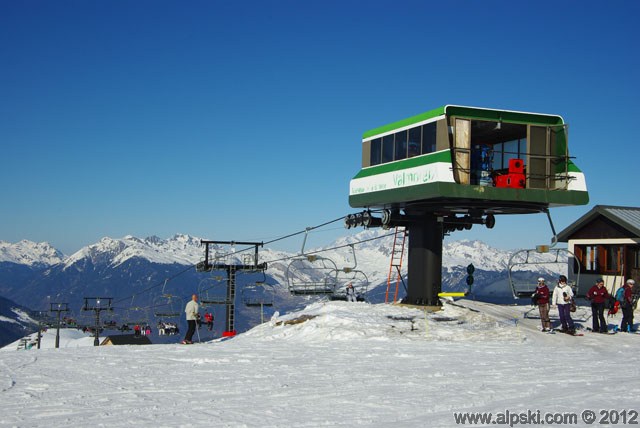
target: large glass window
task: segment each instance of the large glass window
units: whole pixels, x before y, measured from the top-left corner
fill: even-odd
[[[433,122],[422,126],[422,154],[432,153],[436,151],[436,122]]]
[[[381,163],[385,163],[393,161],[394,151],[394,134],[383,137],[382,142],[382,158]]]
[[[577,245],[575,248],[575,257],[579,260],[582,272],[600,274],[622,274],[622,268],[623,247],[616,245]],[[577,266],[574,266],[574,272],[577,272]]]
[[[371,140],[370,145],[370,164],[371,166],[408,158],[424,154],[432,153],[436,151],[436,121],[425,125],[419,126]]]
[[[370,164],[371,166],[380,164],[381,162],[381,152],[382,142],[380,138],[378,138],[371,141],[370,152]]]
[[[622,248],[619,246],[608,246],[606,253],[606,262],[605,271],[608,273],[620,273],[621,260]]]
[[[408,131],[403,131],[395,134],[395,155],[394,159],[397,160],[405,159],[407,156],[407,137]]]
[[[408,139],[408,157],[416,156],[421,154],[422,127],[417,127],[409,129],[408,134],[409,135]]]
[[[583,246],[582,249],[583,256],[581,262],[584,270],[588,272],[598,272],[598,255],[597,246]]]

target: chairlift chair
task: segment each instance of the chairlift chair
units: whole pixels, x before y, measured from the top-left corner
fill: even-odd
[[[242,290],[241,296],[243,304],[248,307],[270,307],[274,305],[274,296],[275,292],[273,286],[263,283],[256,282],[255,284],[247,285]]]
[[[337,286],[335,292],[331,297],[332,300],[347,300],[346,287],[351,283],[355,292],[357,300],[365,302],[369,284],[368,276],[363,271],[349,268],[344,268],[337,272]]]
[[[350,284],[353,286],[357,300],[364,301],[368,290],[369,282],[367,275],[362,271],[357,269],[357,260],[354,243],[350,245],[353,261],[353,266],[346,266],[336,271],[336,281],[337,285],[331,298],[331,300],[347,300],[346,288]]]
[[[150,324],[149,309],[148,307],[131,306],[126,310],[123,321],[122,325],[118,327],[124,330],[123,326],[125,325],[132,329],[135,324],[142,325]]]
[[[226,288],[226,282],[223,276],[211,276],[201,281],[198,287],[199,302],[202,308],[206,308],[212,305],[226,304],[227,298],[221,294]],[[219,287],[221,291],[217,290]]]
[[[180,297],[174,295],[168,294],[163,294],[163,295],[156,297],[153,304],[154,316],[159,319],[176,318],[180,317],[182,313],[183,306]]]
[[[166,278],[160,295],[153,300],[153,312],[155,317],[159,319],[172,318],[177,318],[181,316],[183,308],[182,299],[178,296],[166,292],[166,287],[169,280],[170,279]]]
[[[63,317],[60,324],[68,328],[73,328],[84,329],[88,327],[93,328],[95,327],[95,314],[92,312],[84,310],[84,303],[80,308],[76,315],[73,311],[68,312],[66,316]]]
[[[569,284],[574,290],[578,290],[580,274],[580,263],[568,249],[562,248],[550,248],[543,246],[533,249],[526,249],[520,250],[511,255],[508,262],[508,278],[514,299],[525,298],[530,298],[536,289],[537,282],[530,280],[524,280],[517,277],[516,273],[517,269],[523,266],[542,265],[547,266],[554,265],[557,267],[566,267],[567,256],[571,255],[577,263],[576,281]],[[554,287],[549,287],[551,292]]]
[[[64,328],[78,328],[82,324],[86,322],[94,322],[93,317],[89,317],[89,314],[83,312],[81,308],[76,312],[70,308],[68,312],[62,314],[60,318],[60,326]],[[58,318],[52,318],[53,326],[57,325],[58,322]]]
[[[293,295],[330,295],[335,292],[337,284],[337,274],[338,270],[336,265],[331,259],[315,255],[305,255],[291,260],[287,267],[286,272],[287,285],[289,292]]]

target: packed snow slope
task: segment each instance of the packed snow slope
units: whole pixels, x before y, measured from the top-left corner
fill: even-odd
[[[158,427],[199,426],[216,427],[318,427],[322,426],[417,427],[455,426],[454,412],[577,412],[579,426],[588,426],[579,419],[583,409],[638,409],[640,393],[640,336],[629,334],[606,335],[587,333],[582,337],[538,332],[539,320],[526,317],[529,306],[500,306],[464,300],[446,304],[441,311],[428,313],[418,308],[379,304],[336,302],[316,302],[301,311],[279,316],[232,339],[191,345],[89,346],[93,339],[73,331],[65,332],[63,349],[51,349],[53,329],[44,337],[42,349],[16,350],[15,343],[0,350],[0,426],[41,427]],[[586,308],[580,308],[576,314],[582,325],[591,325]],[[551,317],[557,325],[557,311]]]

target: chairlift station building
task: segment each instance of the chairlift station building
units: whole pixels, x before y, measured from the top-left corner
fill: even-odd
[[[588,204],[589,200],[585,177],[569,155],[568,128],[562,117],[555,115],[448,105],[365,132],[362,141],[362,168],[350,182],[349,203],[351,207],[365,209],[361,214],[347,216],[346,227],[365,226],[406,227],[409,235],[407,303],[434,306],[439,305],[438,294],[441,290],[442,244],[444,235],[453,231],[469,229],[475,224],[483,224],[490,228],[494,226],[496,215],[548,212],[548,208]]]

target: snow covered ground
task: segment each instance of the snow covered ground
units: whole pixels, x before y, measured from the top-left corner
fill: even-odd
[[[432,314],[410,307],[340,302],[316,303],[299,312],[283,315],[232,339],[192,345],[92,346],[94,339],[74,330],[64,330],[60,349],[52,349],[55,333],[52,329],[44,336],[41,349],[17,350],[17,342],[0,350],[0,426],[35,427],[207,426],[212,427],[318,427],[322,426],[417,427],[457,426],[453,412],[549,412],[576,413],[578,422],[572,426],[589,426],[580,418],[584,409],[601,410],[640,411],[640,336],[629,334],[606,335],[587,333],[582,337],[538,332],[539,320],[524,317],[530,306],[501,306],[463,300]],[[585,326],[591,325],[586,309],[579,308],[577,314]]]

